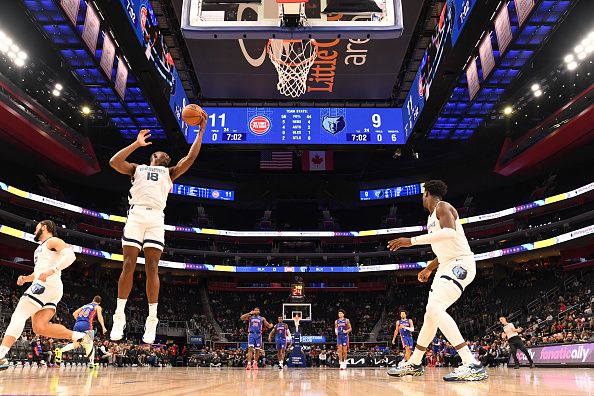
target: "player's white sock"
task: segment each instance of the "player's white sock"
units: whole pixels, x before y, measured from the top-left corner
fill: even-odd
[[[467,345],[465,345],[462,349],[458,350],[458,352],[462,360],[463,365],[476,364],[481,364],[473,357],[472,353]]]
[[[422,359],[425,353],[425,351],[422,351],[417,348],[416,347],[412,355],[409,359],[408,362],[413,363],[411,364],[419,365],[422,363]]]
[[[0,359],[4,358],[10,349],[10,347],[4,346],[0,346]]]
[[[127,302],[127,299],[123,299],[117,298],[117,305],[115,313],[117,315],[121,315],[125,314],[125,306]]]
[[[74,343],[69,343],[69,344],[65,346],[62,348],[61,349],[62,352],[66,352],[74,349],[79,346]]]
[[[150,317],[157,318],[157,309],[158,303],[152,303],[154,304],[149,303],[148,306],[149,310],[148,315]]]
[[[84,337],[85,337],[85,333],[73,331],[72,338],[71,336],[72,341],[77,341]]]

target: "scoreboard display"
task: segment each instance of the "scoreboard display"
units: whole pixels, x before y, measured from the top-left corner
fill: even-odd
[[[174,183],[172,187],[171,193],[173,194],[206,199],[219,200],[234,201],[234,190],[226,190],[195,186]]]
[[[406,143],[408,136],[404,131],[401,108],[263,108],[253,108],[205,107],[204,109],[208,114],[207,127],[203,142],[209,144],[298,145],[359,145],[363,144],[376,145],[402,145]],[[189,144],[196,139],[199,127],[188,127],[186,138]]]
[[[408,196],[422,194],[423,192],[423,184],[413,184],[402,186],[368,190],[360,190],[360,199],[361,201],[389,199]]]

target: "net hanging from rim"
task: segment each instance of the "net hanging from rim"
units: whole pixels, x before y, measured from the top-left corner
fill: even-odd
[[[270,39],[267,46],[267,51],[270,59],[277,71],[279,77],[277,88],[280,93],[286,96],[296,98],[304,94],[307,88],[307,76],[314,62],[317,58],[318,50],[316,41],[312,39],[308,40],[292,40]]]

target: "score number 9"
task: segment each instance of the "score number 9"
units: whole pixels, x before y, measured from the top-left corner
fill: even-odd
[[[374,113],[371,118],[372,124],[374,128],[378,128],[381,127],[382,121],[381,123],[381,118],[380,114]]]

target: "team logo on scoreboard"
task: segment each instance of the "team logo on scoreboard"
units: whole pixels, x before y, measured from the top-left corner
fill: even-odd
[[[220,195],[219,191],[215,190],[213,190],[212,193],[212,197],[216,199],[217,199],[221,196]]]
[[[337,116],[335,117],[325,116],[322,122],[322,126],[324,130],[332,134],[336,134],[340,132],[345,128],[346,124],[344,116]]]
[[[267,133],[270,129],[271,124],[270,120],[266,117],[261,115],[256,116],[252,117],[249,123],[249,127],[252,133],[256,135],[263,135]]]

